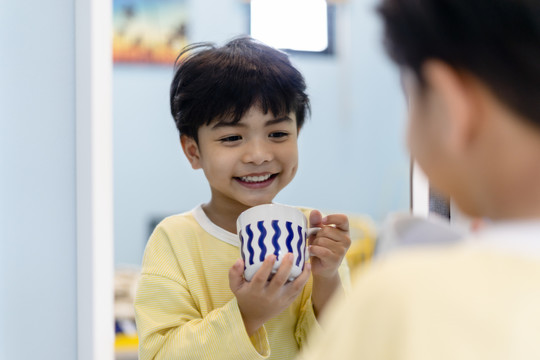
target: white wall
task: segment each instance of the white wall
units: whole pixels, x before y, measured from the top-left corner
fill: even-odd
[[[403,135],[405,107],[396,70],[388,61],[380,44],[380,24],[373,10],[374,0],[351,0],[338,8],[338,52],[336,56],[293,56],[292,61],[305,76],[312,103],[313,116],[306,123],[300,135],[300,167],[297,177],[275,200],[280,202],[368,214],[376,220],[382,220],[387,212],[407,209],[409,205],[409,160],[404,146]],[[191,170],[179,146],[178,136],[169,109],[168,90],[172,76],[172,67],[160,67],[116,66],[114,70],[115,172],[115,260],[117,264],[140,264],[144,247],[148,234],[148,222],[153,215],[159,217],[186,210],[209,199],[209,191],[202,172]],[[247,31],[247,10],[243,2],[238,0],[190,0],[191,21],[188,34],[191,41],[213,41],[222,43],[232,37]]]
[[[42,1],[35,0],[23,1],[1,0],[0,7],[0,359],[37,359],[72,360],[77,358],[77,302],[75,157],[75,43],[74,2],[58,0]]]

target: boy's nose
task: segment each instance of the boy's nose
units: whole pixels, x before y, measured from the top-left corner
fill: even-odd
[[[270,146],[266,144],[262,141],[253,141],[248,144],[245,150],[242,160],[246,163],[252,163],[256,165],[259,165],[265,162],[271,161],[273,158],[273,154]]]

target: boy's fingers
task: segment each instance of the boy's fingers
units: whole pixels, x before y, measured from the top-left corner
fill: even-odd
[[[322,237],[318,237],[309,243],[310,246],[317,246],[321,247],[326,248],[332,252],[338,254],[342,254],[346,252],[350,245],[350,239],[347,237],[340,237],[339,239],[335,239],[328,237],[324,236]]]
[[[332,251],[325,247],[316,245],[312,245],[309,247],[309,251],[310,255],[316,257],[320,259],[329,259],[337,256],[332,252]]]
[[[306,262],[304,268],[302,272],[295,280],[288,284],[287,285],[290,289],[290,293],[291,297],[296,298],[296,297],[301,290],[302,290],[309,279],[311,271],[311,264],[308,262]]]
[[[309,217],[309,221],[310,227],[320,227],[321,224],[322,226],[322,214],[317,210],[312,210],[310,213]]]
[[[273,266],[275,262],[275,255],[268,255],[263,262],[261,267],[256,272],[251,280],[251,283],[256,284],[261,287],[265,286],[268,279],[271,273]]]
[[[349,231],[349,223],[348,218],[346,215],[342,214],[332,214],[323,218],[321,221],[324,225],[331,225],[329,224],[335,225],[335,227],[341,230],[345,231]]]
[[[340,230],[336,230],[335,228],[329,229],[329,227],[325,227],[315,238],[311,238],[308,245],[315,245],[325,247],[336,253],[340,253],[347,250],[350,246],[350,237],[345,234]]]
[[[239,289],[244,281],[243,276],[243,269],[244,265],[242,260],[238,259],[232,267],[230,268],[229,273],[229,284],[232,291],[235,292]]]
[[[269,291],[275,291],[282,287],[287,281],[290,274],[291,269],[293,265],[293,256],[291,253],[287,253],[283,258],[278,270],[272,279],[269,285]]]

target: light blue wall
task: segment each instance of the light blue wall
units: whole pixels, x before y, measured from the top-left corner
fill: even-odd
[[[39,1],[15,1],[1,0],[0,9],[0,359],[33,359],[76,360],[77,348],[76,296],[75,157],[74,1],[61,0]]]
[[[368,214],[379,221],[390,211],[407,209],[409,204],[409,162],[403,140],[405,106],[399,86],[398,74],[381,49],[379,23],[373,10],[373,1],[352,0],[338,10],[338,56],[293,56],[292,61],[305,76],[312,103],[313,116],[306,124],[300,135],[300,167],[296,179],[277,197],[276,201],[326,209]],[[168,91],[173,70],[168,67],[115,66],[114,73],[115,168],[115,260],[117,264],[140,264],[145,242],[149,232],[148,223],[151,216],[163,216],[190,209],[196,205],[209,199],[209,191],[202,172],[192,170],[182,154],[174,124],[169,112]],[[239,0],[198,0],[190,2],[191,9],[190,40],[223,42],[235,35],[247,32],[246,6]]]

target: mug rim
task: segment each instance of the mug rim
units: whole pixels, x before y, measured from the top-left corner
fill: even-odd
[[[292,211],[297,215],[301,215],[307,227],[308,223],[306,215],[297,207],[285,204],[275,203],[271,203],[267,204],[263,204],[257,205],[243,211],[238,217],[236,222],[237,228],[237,234],[240,230],[240,219],[245,216],[247,216],[263,207],[267,208],[270,207],[280,208]]]

